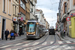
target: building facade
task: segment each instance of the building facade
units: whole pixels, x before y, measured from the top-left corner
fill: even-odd
[[[38,0],[30,0],[30,19],[36,19],[35,13],[36,7],[35,8],[37,1]]]
[[[46,19],[45,18],[42,10],[36,9],[35,14],[37,16],[38,22],[42,24],[42,25],[46,27]]]
[[[21,34],[25,34],[25,27],[24,23],[26,22],[26,6],[27,0],[19,0],[19,14],[18,12],[20,19],[19,21],[18,19],[19,23],[19,32],[21,32]]]
[[[13,4],[12,6],[13,1],[11,0],[0,0],[0,8],[1,6],[0,11],[0,39],[4,39],[5,38],[5,34],[4,34],[6,29],[10,30],[9,31],[13,29],[13,20],[12,22],[13,14]]]
[[[46,20],[46,29],[49,29],[49,24]]]
[[[30,18],[30,0],[27,0],[26,7],[26,20],[29,20]]]
[[[74,18],[75,14],[74,16],[75,12],[75,8],[74,10],[75,6],[75,0],[60,0],[61,2],[61,11],[60,9],[61,15],[61,21],[63,24],[63,29],[67,30],[66,31],[66,33],[68,33],[70,37],[75,38],[75,33],[74,35],[75,30],[74,32],[75,28],[74,26],[75,26],[74,24],[75,20],[74,22],[75,16]]]
[[[60,31],[59,19],[59,13],[57,13],[57,19],[56,26],[56,30]]]
[[[19,26],[18,19],[19,15],[18,17],[19,9],[19,0],[12,0],[13,2],[13,28],[14,30],[18,35],[19,31]],[[15,21],[15,19],[16,19],[16,20]]]

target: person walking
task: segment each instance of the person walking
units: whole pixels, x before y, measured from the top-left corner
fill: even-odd
[[[64,30],[64,37],[65,35],[65,28]]]
[[[5,38],[7,41],[9,33],[8,29],[6,29],[5,34]]]

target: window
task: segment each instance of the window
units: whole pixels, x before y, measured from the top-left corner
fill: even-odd
[[[65,1],[64,6],[64,13],[67,13],[67,3]]]
[[[21,14],[21,18],[22,16],[24,21],[25,20],[25,16],[22,12]]]
[[[15,0],[15,1],[19,3],[19,0]]]
[[[75,5],[75,0],[73,0],[73,5]]]
[[[3,0],[3,11],[5,11],[5,0]]]
[[[20,1],[20,5],[25,11],[25,5],[22,1],[22,0]]]
[[[31,14],[33,12],[33,8],[31,8],[30,10]]]
[[[25,0],[26,2],[28,1],[26,0]]]

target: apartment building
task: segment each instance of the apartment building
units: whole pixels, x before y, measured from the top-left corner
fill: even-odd
[[[59,13],[57,13],[57,17],[56,28],[59,32],[60,30],[59,19]]]
[[[49,29],[49,24],[46,20],[46,29]]]
[[[13,20],[12,22],[13,14],[13,4],[12,6],[13,1],[11,0],[0,0],[0,39],[4,39],[6,37],[4,35],[6,34],[4,34],[6,29],[10,30],[9,31],[13,29]]]
[[[19,0],[19,11],[18,15],[19,13],[19,18],[21,18],[17,21],[19,21],[19,33],[21,30],[21,34],[25,34],[25,27],[24,23],[26,22],[26,3],[29,1],[25,0]]]
[[[30,18],[30,0],[27,0],[26,7],[26,20],[29,20]]]
[[[67,30],[66,31],[66,33],[68,33],[70,37],[75,38],[75,33],[74,35],[75,31],[75,24],[74,26],[75,19],[75,0],[61,0],[61,11],[60,9],[61,15],[61,21],[63,24],[63,29]]]
[[[43,11],[39,9],[36,9],[35,14],[37,16],[38,22],[42,24],[42,25],[46,27],[46,20],[44,16]]]
[[[38,0],[30,0],[30,19],[36,19],[35,13],[36,7],[35,8],[37,1]]]
[[[12,9],[13,7],[13,28],[16,33],[19,33],[19,24],[18,19],[19,15],[18,17],[19,9],[19,0],[11,0],[14,2],[12,3],[13,5]]]

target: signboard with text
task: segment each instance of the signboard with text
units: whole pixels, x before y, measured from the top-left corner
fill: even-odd
[[[67,16],[66,21],[70,21],[71,20],[69,16],[68,18]]]
[[[13,21],[17,21],[17,17],[13,17]]]

